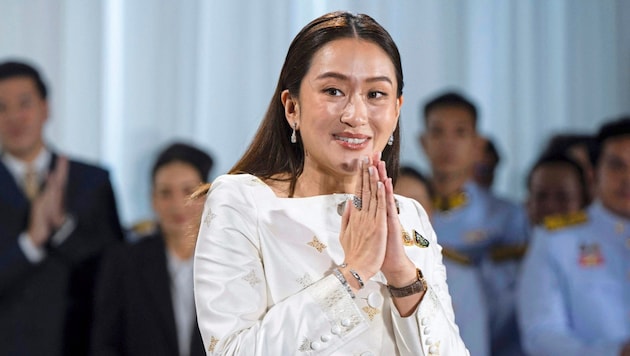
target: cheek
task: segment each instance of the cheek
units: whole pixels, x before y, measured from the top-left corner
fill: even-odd
[[[321,100],[319,101],[315,101],[309,102],[304,104],[301,111],[302,115],[302,119],[318,121],[326,121],[324,119],[330,120],[331,119],[338,119],[340,118],[345,106],[345,101],[329,101]],[[304,114],[309,113],[311,114]]]
[[[196,219],[203,214],[203,206],[202,204],[196,205],[198,204],[189,204],[191,205],[186,205],[186,215],[190,217],[192,219]]]

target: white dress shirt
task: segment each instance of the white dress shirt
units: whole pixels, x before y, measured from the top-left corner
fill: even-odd
[[[190,354],[190,350],[193,328],[195,321],[193,287],[193,258],[182,260],[167,249],[167,253],[168,269],[171,283],[170,288],[174,312],[179,351],[179,356],[186,356]]]

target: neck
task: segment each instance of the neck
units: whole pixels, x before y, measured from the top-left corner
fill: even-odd
[[[9,151],[6,152],[8,153],[22,162],[29,163],[33,162],[44,148],[44,144],[40,141],[35,145],[25,150],[13,152]]]
[[[306,168],[302,175],[297,180],[294,195],[296,197],[306,197],[320,195],[324,195],[336,193],[355,193],[357,189],[356,186],[356,182],[357,178],[355,173],[343,176],[335,176],[326,174],[322,172],[311,170],[307,172]]]
[[[168,234],[164,233],[164,240],[167,247],[174,255],[183,260],[189,259],[193,256],[195,243],[192,238],[188,238],[185,233],[174,235],[176,234]]]
[[[459,192],[463,190],[464,186],[469,179],[469,175],[465,174],[458,174],[440,173],[438,172],[434,174],[432,182],[433,187],[437,196],[443,197],[447,197]]]

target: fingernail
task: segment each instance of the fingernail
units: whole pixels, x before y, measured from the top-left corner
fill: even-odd
[[[362,160],[364,164],[368,164],[369,163],[369,159],[368,156],[364,156],[362,159]]]
[[[371,166],[369,167],[368,168],[368,172],[370,176],[374,174],[374,168],[375,167]]]
[[[378,153],[378,160],[381,160],[382,154],[382,153],[380,150]]]
[[[380,181],[378,181],[377,184],[377,189],[383,189],[383,183]]]

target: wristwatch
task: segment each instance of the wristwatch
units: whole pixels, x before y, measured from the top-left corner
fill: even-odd
[[[415,294],[421,293],[427,290],[427,284],[420,269],[417,267],[417,280],[409,285],[402,287],[398,288],[388,285],[388,289],[392,297],[401,298],[399,297],[404,297]]]

